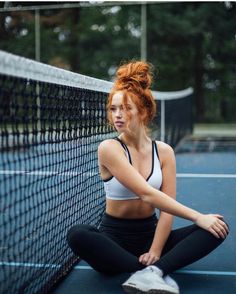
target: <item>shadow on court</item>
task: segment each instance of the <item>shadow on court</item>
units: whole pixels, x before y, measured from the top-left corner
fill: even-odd
[[[191,142],[187,141],[188,146],[184,145],[180,147],[176,156],[177,164],[177,198],[180,202],[200,211],[204,213],[218,213],[225,216],[225,221],[230,225],[230,234],[224,243],[218,248],[203,259],[176,272],[172,275],[176,280],[180,286],[181,294],[236,294],[236,255],[235,251],[236,241],[236,229],[234,225],[236,222],[235,210],[236,204],[236,150],[230,148],[229,152],[224,148],[216,150],[206,148],[196,149],[195,147],[191,149]],[[76,293],[88,294],[97,293],[106,294],[110,293],[115,294],[119,294],[124,293],[122,289],[121,284],[127,279],[129,275],[125,274],[109,277],[96,272],[83,262],[80,262],[72,271],[62,283],[54,290],[53,294]],[[174,228],[190,224],[186,220],[175,218]]]

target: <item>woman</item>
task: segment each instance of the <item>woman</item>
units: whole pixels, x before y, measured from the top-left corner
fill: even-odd
[[[101,178],[104,182],[106,197],[106,211],[102,219],[99,229],[88,225],[76,225],[68,231],[68,243],[74,253],[86,261],[97,271],[112,274],[126,272],[134,273],[123,285],[123,289],[128,293],[179,293],[178,285],[168,274],[203,257],[220,245],[228,233],[228,228],[221,215],[215,214],[204,215],[175,201],[176,193],[176,169],[174,152],[170,146],[160,141],[152,141],[148,134],[147,126],[154,116],[156,111],[156,105],[150,90],[152,76],[149,64],[142,62],[131,62],[120,67],[117,72],[117,78],[108,100],[107,108],[109,121],[116,129],[119,134],[117,138],[106,140],[101,143],[98,149],[98,155]],[[173,215],[190,220],[195,224],[176,230],[172,230]],[[155,213],[155,207],[160,210],[159,219]]]

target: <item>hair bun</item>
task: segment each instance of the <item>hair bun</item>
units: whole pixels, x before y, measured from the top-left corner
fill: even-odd
[[[136,61],[126,64],[122,65],[118,70],[117,72],[117,76],[116,83],[120,85],[121,84],[123,84],[124,88],[135,87],[139,86],[144,90],[149,89],[151,85],[152,81],[152,74],[151,67],[148,63],[140,61]]]
[[[152,65],[142,61],[131,61],[130,63],[124,64],[120,66],[117,70],[116,75],[116,79],[113,87],[109,95],[107,104],[108,116],[109,122],[113,125],[113,120],[110,108],[112,104],[112,101],[114,94],[120,91],[122,92],[122,101],[123,105],[127,106],[128,99],[131,99],[136,106],[141,120],[145,127],[149,124],[156,114],[156,103],[152,94],[150,88],[152,81]],[[129,111],[127,111],[127,116],[129,120]]]

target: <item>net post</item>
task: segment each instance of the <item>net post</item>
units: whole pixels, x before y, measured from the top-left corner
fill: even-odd
[[[147,16],[147,8],[146,3],[142,3],[141,6],[141,49],[141,60],[146,61],[147,57]]]
[[[35,9],[35,59],[36,61],[40,61],[41,56],[40,55],[40,14],[39,9]],[[40,115],[41,117],[40,110],[40,91],[39,84],[37,81],[36,88],[36,95],[37,113],[37,128],[40,129],[41,129],[41,124]]]
[[[40,61],[40,56],[41,58],[40,53],[40,18],[39,9],[35,9],[35,59],[36,61]]]
[[[160,138],[161,136],[161,141],[164,142],[165,140],[165,101],[163,98],[161,101],[161,134]]]

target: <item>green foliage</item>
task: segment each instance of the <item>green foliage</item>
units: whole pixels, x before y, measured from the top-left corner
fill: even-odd
[[[236,66],[236,28],[235,24],[236,14],[236,4],[232,2],[201,2],[153,3],[147,4],[147,53],[148,61],[154,64],[156,69],[153,89],[163,91],[179,90],[191,86],[195,89],[195,121],[221,122],[236,121],[236,104],[235,100],[236,88],[235,76]],[[41,54],[41,60],[46,63],[72,70],[86,75],[109,80],[113,78],[115,70],[122,62],[140,58],[141,15],[141,6],[137,4],[133,5],[123,5],[114,3],[114,6],[88,7],[70,9],[40,10]],[[35,50],[34,11],[24,12],[0,12],[0,35],[1,49],[30,58],[34,58]],[[16,5],[27,5],[27,1],[18,4]]]

